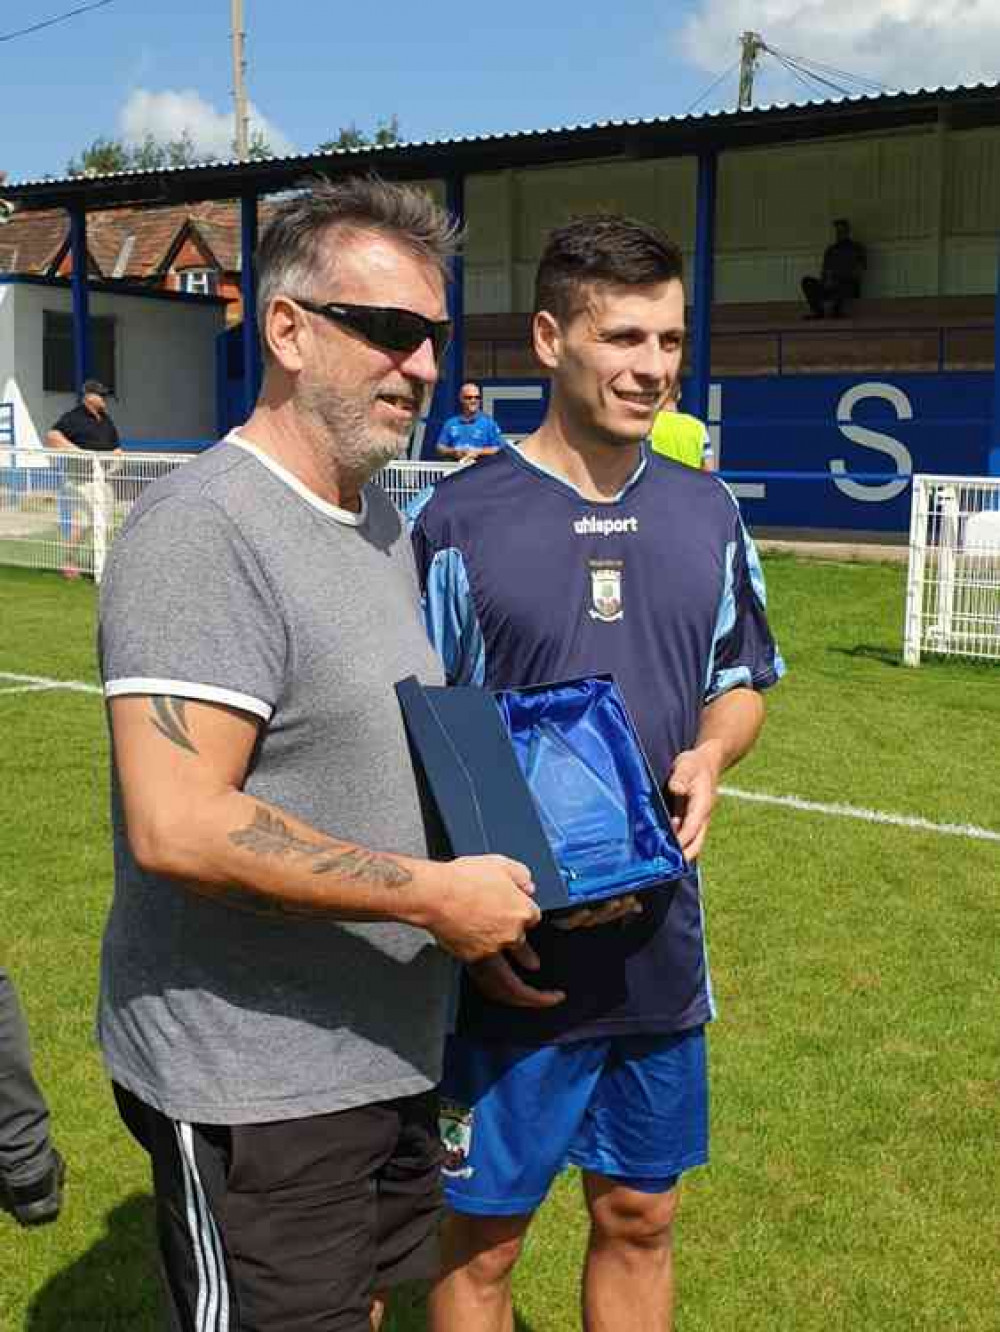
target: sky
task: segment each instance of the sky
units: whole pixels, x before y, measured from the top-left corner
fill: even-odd
[[[308,152],[350,122],[370,132],[378,121],[397,115],[403,139],[413,140],[686,113],[735,106],[739,33],[752,28],[775,48],[893,88],[1000,80],[1000,5],[991,0],[776,0],[621,0],[605,5],[566,0],[505,0],[495,5],[385,0],[371,6],[335,0],[245,0],[247,86],[253,121],[277,153]],[[0,168],[12,181],[64,175],[68,161],[99,136],[140,142],[148,132],[166,140],[187,130],[201,151],[228,159],[232,135],[230,4],[225,0],[114,0],[38,32],[8,39],[9,34],[77,8],[89,0],[4,0],[0,7]],[[756,104],[822,96],[771,56],[765,56],[756,82]]]

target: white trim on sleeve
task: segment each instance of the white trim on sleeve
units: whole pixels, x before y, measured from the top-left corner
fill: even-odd
[[[258,716],[267,722],[273,713],[272,705],[251,695],[217,686],[187,681],[168,680],[151,677],[127,677],[106,682],[104,688],[105,698],[134,695],[168,696],[219,703]]]

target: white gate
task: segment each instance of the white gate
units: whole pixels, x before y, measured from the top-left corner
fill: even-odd
[[[943,477],[917,475],[913,485],[904,639],[904,662],[909,665],[917,665],[923,652],[1000,660],[1000,478]]]

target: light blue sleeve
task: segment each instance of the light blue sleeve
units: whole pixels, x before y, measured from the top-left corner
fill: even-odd
[[[448,684],[469,684],[481,686],[485,683],[485,650],[483,637],[473,601],[463,557],[459,549],[449,548],[435,552],[427,571],[423,604],[428,635],[443,664]]]
[[[725,579],[719,606],[705,686],[705,703],[710,702],[732,688],[742,687],[764,690],[780,680],[787,670],[771,632],[766,613],[766,587],[756,547],[739,519],[735,539],[727,544],[725,554]]]
[[[502,448],[506,443],[504,435],[496,421],[493,417],[489,417],[490,425],[490,433],[489,446],[495,445]]]

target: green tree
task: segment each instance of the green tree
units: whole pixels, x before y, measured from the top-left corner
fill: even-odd
[[[71,159],[67,166],[67,175],[76,176],[106,174],[128,170],[130,165],[130,152],[126,145],[120,140],[99,137],[81,152],[79,159]]]
[[[320,143],[317,147],[317,152],[330,152],[339,150],[361,148],[369,146],[389,146],[400,142],[400,128],[398,116],[394,114],[387,119],[380,120],[371,135],[360,129],[354,121],[342,127],[335,138]]]
[[[130,144],[123,140],[99,137],[66,165],[70,176],[98,175],[130,170],[145,171],[193,165],[214,160],[215,155],[198,149],[189,131],[185,129],[175,138],[162,142],[149,133],[140,144]],[[261,131],[253,130],[249,147],[249,155],[252,160],[259,160],[273,155],[273,150]]]
[[[249,160],[255,161],[274,156],[274,151],[261,130],[253,128],[250,133],[248,148],[248,156]],[[236,147],[234,142],[232,155],[236,156]]]
[[[390,146],[400,142],[400,128],[398,116],[394,114],[387,120],[379,121],[376,127],[373,140],[374,144],[378,146]]]

